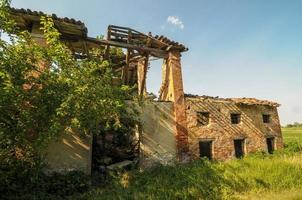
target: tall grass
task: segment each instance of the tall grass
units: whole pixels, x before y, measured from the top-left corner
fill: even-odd
[[[297,191],[298,197],[302,196],[302,129],[287,128],[282,130],[284,134],[285,143],[285,149],[276,152],[272,155],[261,153],[251,155],[239,160],[233,160],[225,162],[210,162],[206,160],[199,160],[189,164],[172,166],[160,166],[151,170],[142,172],[138,171],[126,172],[114,177],[106,186],[95,189],[77,198],[80,199],[89,199],[93,200],[112,199],[147,199],[145,200],[168,199],[205,199],[209,200],[232,199],[250,199],[258,195],[260,199],[274,199],[278,198],[278,194],[283,194],[282,200],[291,191]],[[267,195],[261,196],[262,192]],[[291,193],[294,199],[295,195]]]
[[[189,164],[172,166],[160,166],[149,171],[141,172],[137,171],[125,173],[117,177],[107,186],[103,188],[98,188],[87,194],[83,195],[80,199],[175,199],[211,199],[215,200],[224,199],[234,199],[236,195],[241,194],[262,191],[281,191],[298,188],[302,188],[302,155],[298,153],[291,154],[278,152],[275,156],[260,154],[252,155],[240,160],[235,160],[219,163],[211,163],[206,160],[199,160]]]
[[[80,176],[64,176],[55,176],[50,180],[49,178],[45,179],[46,187],[40,191],[41,194],[36,194],[36,191],[30,191],[17,199],[66,199],[69,194],[71,199],[86,200],[119,199],[124,200],[157,200],[161,199],[166,200],[185,200],[204,199],[208,200],[239,199],[298,199],[302,199],[302,149],[301,145],[302,131],[298,132],[295,130],[291,129],[284,133],[284,137],[286,144],[284,149],[280,151],[276,151],[273,155],[262,153],[253,154],[239,160],[232,160],[224,162],[210,162],[207,160],[198,160],[192,163],[186,164],[178,164],[174,166],[159,166],[150,170],[144,171],[135,170],[128,172],[121,172],[112,176],[107,178],[107,183],[102,186],[97,186],[86,188],[85,181],[80,181]],[[88,191],[87,193],[80,194],[81,191]],[[285,196],[292,196],[288,198]]]

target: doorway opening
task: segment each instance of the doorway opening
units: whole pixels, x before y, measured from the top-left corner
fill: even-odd
[[[210,160],[212,160],[213,155],[212,154],[213,145],[213,141],[200,141],[199,144],[199,153],[201,158],[205,157],[209,159]]]
[[[244,155],[244,148],[245,150],[244,146],[245,142],[244,141],[246,140],[242,139],[237,139],[235,140],[234,141],[235,157],[238,158],[242,158]]]
[[[111,126],[113,128],[107,128],[105,131],[104,128],[100,128],[99,134],[93,136],[92,147],[92,151],[91,170],[92,176],[96,177],[95,181],[96,180],[103,180],[106,175],[108,170],[119,168],[127,170],[137,166],[138,162],[139,150],[139,137],[136,132],[138,132],[136,123],[137,123],[134,119],[130,119],[122,117],[120,123],[121,121],[121,128],[115,128]]]
[[[266,138],[267,149],[269,154],[272,154],[274,152],[275,148],[274,147],[275,141],[274,137],[268,137],[270,138]]]

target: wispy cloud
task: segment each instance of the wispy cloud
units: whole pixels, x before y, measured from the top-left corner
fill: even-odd
[[[184,24],[180,19],[179,17],[175,16],[168,16],[167,21],[167,23],[169,23],[178,27],[181,29],[184,29]]]

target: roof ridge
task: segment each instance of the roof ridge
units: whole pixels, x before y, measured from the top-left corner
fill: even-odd
[[[222,100],[232,102],[236,104],[254,105],[266,105],[275,107],[279,107],[280,105],[279,103],[267,100],[262,100],[252,97],[248,97],[226,98],[222,98],[218,96],[214,97],[213,96],[201,95],[203,96],[190,94],[185,94],[185,97],[190,98],[200,98],[206,100],[206,99],[215,100]]]
[[[63,17],[59,17],[55,14],[54,13],[50,14],[45,13],[41,11],[33,11],[30,9],[18,8],[10,7],[11,11],[15,13],[19,13],[31,15],[36,16],[50,16],[55,20],[56,20],[60,21],[74,24],[78,25],[82,25],[86,27],[84,22],[80,21],[81,20],[76,20],[73,18]]]

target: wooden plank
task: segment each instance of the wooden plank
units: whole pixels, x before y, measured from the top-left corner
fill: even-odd
[[[123,67],[122,76],[122,80],[125,85],[128,84],[128,72],[130,60],[130,51],[128,48],[126,56],[126,62],[124,66]]]
[[[92,43],[94,43],[90,45],[97,47],[97,45],[109,45],[124,48],[129,48],[134,50],[141,51],[152,54],[152,56],[160,58],[166,58],[168,57],[168,53],[166,51],[154,48],[144,47],[146,46],[140,46],[138,45],[125,43],[113,41],[104,40],[100,40],[93,38],[87,37],[86,41]]]
[[[122,30],[116,29],[111,27],[112,32],[117,32],[124,33],[128,34],[128,30]]]
[[[128,38],[128,34],[123,34],[115,32],[111,32],[110,35],[112,36],[124,38]]]
[[[143,93],[146,83],[147,72],[149,59],[149,55],[145,55],[147,56],[144,58],[144,67],[143,71],[144,69],[143,75],[143,79],[142,84],[140,90],[140,96],[141,94],[140,98],[142,98],[144,94]]]
[[[123,76],[124,80],[123,78],[125,84],[128,84],[129,81],[128,78],[130,59],[132,50],[128,48],[127,50],[126,59],[126,65],[125,65],[123,70],[124,78]],[[131,31],[129,30],[128,29],[127,42],[129,45],[132,41],[131,40]]]
[[[105,59],[109,60],[109,55],[110,57],[109,53],[110,55],[110,46],[108,43],[105,50],[105,56],[104,54]],[[110,40],[111,35],[110,37],[111,31],[110,29],[112,28],[108,27],[107,34],[107,40]]]
[[[115,38],[111,38],[110,41],[120,42],[123,43],[127,43],[127,40],[125,39]]]
[[[125,30],[111,29],[111,33],[114,34],[128,35],[129,33],[130,32]],[[131,34],[133,38],[140,38],[144,39],[147,38],[146,35],[136,33],[132,33],[132,32],[131,30]]]

